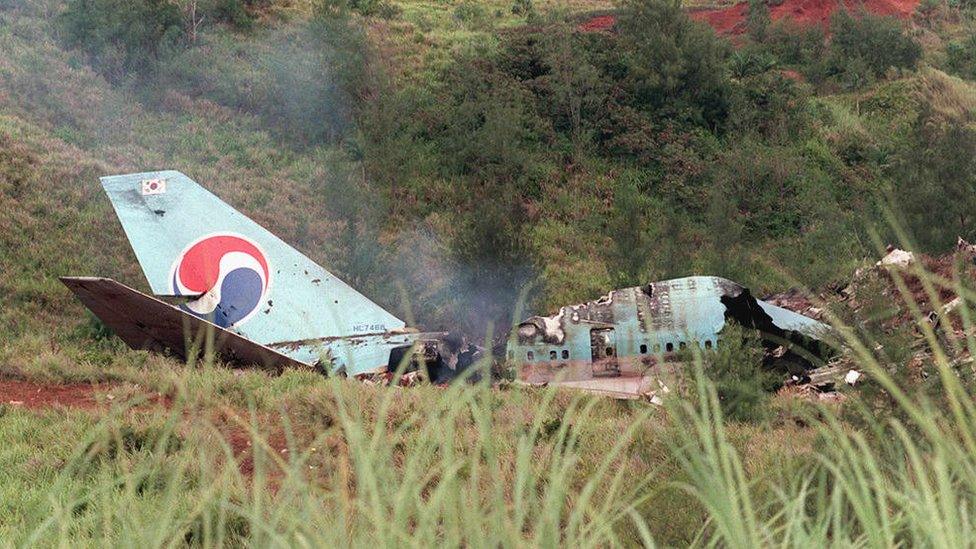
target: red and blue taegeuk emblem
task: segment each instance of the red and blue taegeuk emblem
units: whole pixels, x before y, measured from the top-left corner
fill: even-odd
[[[201,296],[197,300],[181,305],[182,309],[225,328],[239,325],[248,319],[257,311],[270,287],[270,272],[266,255],[256,243],[240,235],[222,233],[208,235],[192,243],[177,257],[172,269],[172,288],[175,295]]]

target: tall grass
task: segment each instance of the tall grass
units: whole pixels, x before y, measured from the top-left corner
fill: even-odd
[[[177,399],[170,413],[134,421],[123,408],[89,428],[31,516],[25,517],[22,531],[8,531],[8,539],[30,545],[101,543],[154,546],[191,543],[212,547],[245,540],[261,546],[434,545],[551,545],[563,543],[586,546],[620,544],[621,522],[646,533],[647,525],[635,511],[650,476],[634,480],[620,458],[651,411],[640,408],[623,431],[593,432],[594,411],[607,402],[581,395],[510,393],[502,396],[486,385],[411,390],[414,405],[405,407],[397,389],[361,392],[344,380],[327,380],[306,392],[290,413],[282,411],[271,432],[263,430],[262,413],[252,406],[249,414],[233,414],[224,424],[199,416],[188,427],[184,418],[202,404],[197,396]],[[582,441],[594,434],[601,440],[599,461],[585,464],[580,458]],[[515,416],[500,406],[501,398],[532,401]],[[238,467],[240,445],[233,433],[249,438],[248,468]],[[297,434],[290,418],[298,417],[306,432]],[[502,423],[507,423],[512,438],[497,436]]]
[[[136,399],[100,417],[77,411],[32,412],[0,406],[0,500],[0,540],[14,545],[389,546],[597,546],[674,544],[747,547],[774,545],[912,546],[972,545],[974,495],[976,491],[976,411],[971,354],[976,338],[971,307],[976,295],[958,267],[951,277],[929,272],[918,262],[889,274],[894,296],[910,314],[925,349],[920,356],[923,384],[908,378],[863,327],[825,308],[852,366],[869,374],[868,389],[847,391],[843,407],[811,405],[798,412],[779,410],[778,419],[755,425],[729,421],[708,370],[709,357],[697,356],[688,365],[694,381],[689,391],[671,397],[663,408],[556,390],[504,389],[483,382],[445,387],[383,388],[296,372],[273,378],[259,372],[237,376],[205,359],[179,368],[162,359],[119,353],[104,381],[136,383],[170,396],[166,403]],[[933,325],[926,312],[942,310],[945,293],[960,296],[954,317]],[[34,365],[24,364],[21,374],[29,378],[63,355],[51,350]],[[4,361],[17,361],[21,352],[8,346]],[[115,394],[139,395],[130,387]]]
[[[965,546],[974,540],[972,513],[976,488],[976,407],[966,358],[973,342],[971,304],[976,296],[956,275],[952,281],[927,272],[918,264],[891,277],[928,347],[927,364],[938,390],[918,391],[896,376],[864,332],[836,317],[831,319],[853,358],[888,397],[878,402],[851,390],[843,408],[814,406],[789,421],[802,420],[804,427],[747,426],[725,419],[717,392],[706,374],[705,356],[693,360],[694,390],[669,400],[664,408],[621,403],[575,393],[493,388],[485,384],[403,389],[368,387],[337,379],[298,379],[278,384],[284,400],[267,395],[246,409],[219,402],[220,369],[183,369],[181,388],[168,411],[138,403],[97,420],[76,412],[50,421],[84,435],[38,491],[31,505],[20,505],[16,520],[0,528],[6,543],[30,545],[115,545],[406,546],[595,546],[672,543],[702,546],[832,545],[855,546]],[[930,308],[940,310],[939,288],[950,288],[963,302],[958,312],[964,336],[931,325],[905,281],[909,274],[920,280]],[[3,437],[26,436],[14,427],[34,421],[27,412],[5,409],[0,424]],[[684,532],[672,531],[675,513],[688,515],[698,525]],[[790,443],[803,436],[809,444],[799,450]],[[206,412],[222,406],[221,416]]]
[[[683,485],[708,511],[708,520],[696,541],[702,545],[759,546],[763,545],[920,546],[951,547],[971,546],[974,542],[972,513],[976,488],[976,417],[971,360],[974,338],[971,305],[976,294],[964,284],[958,268],[951,280],[926,271],[919,260],[904,270],[892,269],[891,278],[899,299],[910,312],[925,344],[923,368],[938,379],[929,391],[921,391],[894,372],[899,370],[882,360],[883,352],[864,332],[832,315],[830,320],[853,356],[852,366],[867,372],[885,393],[890,409],[854,394],[842,414],[832,408],[819,408],[809,419],[820,440],[812,462],[795,470],[793,477],[774,485],[772,478],[748,478],[743,472],[741,453],[729,443],[717,394],[698,367],[698,401],[673,403],[678,421],[690,427],[672,449],[690,479]],[[962,339],[950,326],[949,317],[936,329],[908,286],[909,275],[922,285],[928,310],[942,311],[941,290],[949,289],[963,301],[957,309],[962,326]],[[908,237],[892,223],[904,243]]]

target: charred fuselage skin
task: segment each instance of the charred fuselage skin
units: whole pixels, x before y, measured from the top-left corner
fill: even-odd
[[[520,381],[533,384],[558,382],[596,391],[638,396],[656,388],[657,382],[673,377],[680,353],[695,347],[706,353],[720,345],[722,330],[730,320],[755,329],[772,339],[790,340],[796,333],[805,338],[818,339],[827,333],[828,327],[817,321],[755,299],[744,286],[720,277],[696,276],[651,283],[646,285],[615,290],[595,301],[562,307],[556,315],[531,317],[517,326],[507,346],[506,359],[518,368]]]

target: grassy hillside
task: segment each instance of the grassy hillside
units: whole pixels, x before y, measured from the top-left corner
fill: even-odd
[[[398,314],[408,300],[422,325],[483,331],[488,321],[507,325],[518,290],[531,286],[529,308],[541,311],[644,280],[705,273],[729,276],[762,291],[782,289],[789,279],[816,286],[844,279],[863,258],[876,254],[868,231],[886,231],[881,212],[893,199],[911,207],[946,189],[959,189],[942,227],[906,212],[923,250],[940,252],[974,232],[966,208],[966,149],[972,145],[972,86],[933,69],[867,72],[851,85],[852,73],[869,64],[862,52],[826,51],[827,63],[804,57],[803,37],[782,28],[737,51],[667,10],[634,15],[688,37],[675,44],[658,43],[638,27],[613,34],[576,32],[574,10],[604,6],[534,5],[527,15],[495,4],[392,4],[370,17],[298,4],[262,5],[244,29],[225,22],[202,27],[192,42],[184,36],[160,52],[118,60],[125,43],[110,34],[100,46],[72,41],[63,3],[16,2],[3,9],[2,103],[5,181],[15,189],[2,195],[14,209],[32,212],[3,234],[9,294],[19,296],[9,316],[39,297],[16,286],[42,287],[44,297],[65,296],[52,278],[65,273],[99,273],[139,281],[106,202],[98,196],[94,175],[158,168],[180,168]],[[667,67],[640,48],[672,48],[677,72],[663,80]],[[57,302],[66,323],[80,315],[67,299]],[[853,34],[886,31],[855,27]],[[678,68],[696,62],[698,73]],[[954,158],[953,170],[939,167]]]
[[[293,372],[275,378],[126,350],[56,280],[62,274],[110,276],[144,289],[141,273],[97,180],[100,175],[157,169],[180,169],[396,314],[430,329],[459,328],[472,337],[502,333],[514,317],[598,296],[610,288],[675,276],[714,274],[739,280],[761,293],[802,285],[829,291],[893,241],[937,255],[976,235],[973,194],[976,168],[976,57],[972,8],[964,3],[923,4],[912,21],[837,16],[826,31],[765,21],[762,2],[752,3],[749,32],[730,43],[668,3],[580,1],[200,1],[196,26],[187,19],[189,2],[90,0],[0,0],[0,437],[0,545],[448,544],[453,545],[688,545],[962,544],[972,539],[974,413],[966,358],[973,342],[929,325],[880,274],[862,285],[858,307],[838,306],[838,320],[851,324],[852,363],[874,379],[837,408],[761,392],[753,354],[744,348],[707,358],[719,389],[689,373],[666,410],[563,393],[482,386],[388,390]],[[616,12],[613,32],[579,32],[586,13]],[[957,287],[965,329],[973,294]]]

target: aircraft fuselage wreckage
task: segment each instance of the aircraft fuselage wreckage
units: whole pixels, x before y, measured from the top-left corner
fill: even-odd
[[[147,295],[111,279],[92,277],[62,277],[62,281],[103,322],[132,348],[170,352],[187,359],[209,346],[225,361],[279,371],[286,367],[314,368],[329,374],[353,376],[392,372],[406,361],[408,370],[424,367],[434,382],[450,379],[478,358],[479,350],[444,332],[424,333],[412,328],[178,171],[161,171],[106,177],[100,179],[155,296]],[[519,324],[509,340],[506,359],[520,367],[519,379],[531,384],[556,383],[626,397],[650,395],[666,364],[675,363],[681,350],[690,345],[713,349],[727,320],[731,319],[792,347],[818,340],[829,328],[817,321],[755,299],[740,285],[716,277],[692,277],[615,291],[595,302],[562,308],[554,317],[533,317]]]
[[[729,321],[759,332],[770,360],[780,363],[785,370],[799,375],[820,363],[829,350],[821,340],[831,332],[828,325],[781,307],[754,298],[748,289],[732,281],[712,276],[693,276],[612,291],[596,301],[561,308],[557,315],[532,317],[518,324],[507,345],[507,360],[520,364],[519,379],[527,384],[556,384],[624,398],[653,397],[660,394],[693,352],[709,353],[721,346],[723,330]]]

